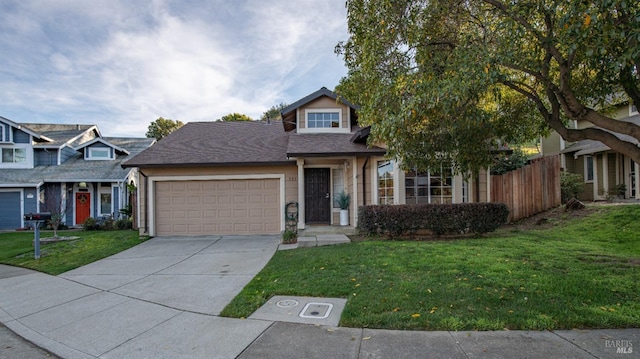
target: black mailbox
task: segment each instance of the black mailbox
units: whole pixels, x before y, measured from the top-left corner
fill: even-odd
[[[33,213],[25,214],[24,216],[24,220],[29,221],[38,221],[51,220],[51,213],[45,212],[41,213]]]

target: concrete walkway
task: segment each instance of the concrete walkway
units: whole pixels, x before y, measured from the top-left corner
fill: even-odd
[[[278,236],[252,236],[243,237],[156,238],[116,255],[66,273],[57,277],[14,267],[0,266],[0,322],[27,340],[63,358],[512,358],[639,358],[640,348],[640,329],[578,331],[425,332],[377,330],[323,326],[252,319],[234,319],[219,317],[219,313],[268,261],[278,246]]]

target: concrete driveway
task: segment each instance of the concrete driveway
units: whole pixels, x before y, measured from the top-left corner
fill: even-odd
[[[219,236],[215,237],[155,238],[121,253],[54,277],[27,270],[13,269],[0,280],[0,321],[20,335],[65,358],[122,358],[191,357],[234,358],[273,323],[268,321],[230,319],[216,316],[266,264],[277,249],[279,236]]]

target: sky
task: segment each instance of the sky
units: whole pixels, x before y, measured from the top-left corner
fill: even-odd
[[[335,46],[348,38],[344,0],[90,0],[1,0],[0,5],[0,115],[18,123],[42,123],[97,124],[104,137],[144,137],[150,123],[160,117],[186,122],[215,120],[229,113],[242,113],[257,119],[272,106],[282,103],[292,103],[323,87],[333,89],[347,72],[343,59],[334,53]]]

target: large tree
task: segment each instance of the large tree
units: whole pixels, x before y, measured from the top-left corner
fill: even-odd
[[[231,113],[221,117],[218,121],[224,121],[228,122],[235,121],[253,121],[253,119],[249,116],[244,114],[236,113]]]
[[[178,120],[175,121],[170,119],[166,119],[160,116],[158,119],[154,121],[148,126],[148,130],[146,134],[146,138],[154,138],[159,141],[160,140],[184,125],[184,123]]]
[[[491,149],[497,145],[496,141],[519,142],[556,130],[566,141],[597,140],[640,163],[640,149],[632,139],[640,140],[640,125],[612,119],[612,105],[631,100],[640,105],[640,2],[622,0],[576,1],[527,0],[523,1],[476,0],[347,0],[349,39],[337,46],[336,51],[344,57],[348,70],[337,89],[339,94],[362,106],[358,116],[363,124],[372,124],[372,140],[386,142],[392,155],[402,160],[405,165],[428,168],[445,161],[453,161],[459,170],[476,170],[491,163]],[[570,120],[584,120],[596,125],[592,128],[574,129]],[[612,132],[629,136],[615,136]]]

